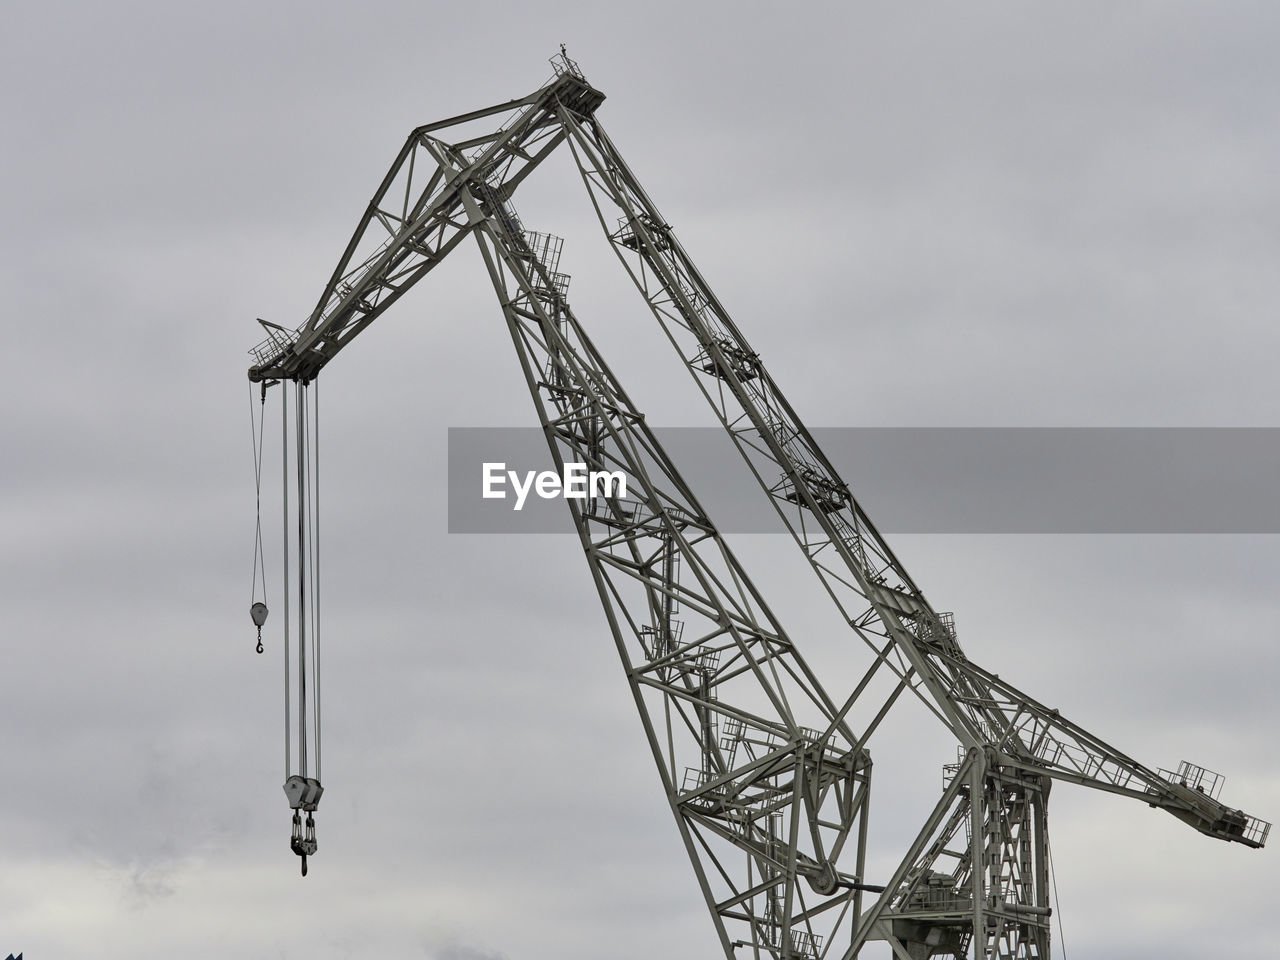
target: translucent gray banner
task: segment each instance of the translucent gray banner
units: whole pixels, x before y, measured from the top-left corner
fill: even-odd
[[[1280,471],[1280,428],[818,428],[811,433],[877,526],[887,533],[1002,534],[1201,533],[1280,534],[1280,514],[1276,494]],[[448,439],[448,520],[450,533],[571,533],[570,513],[561,493],[544,499],[531,485],[517,511],[518,491],[530,472],[555,470],[543,433],[538,428],[450,428]],[[785,532],[782,523],[734,446],[720,428],[659,428],[658,438],[712,520],[722,532]],[[489,464],[489,498],[484,497],[485,464]]]

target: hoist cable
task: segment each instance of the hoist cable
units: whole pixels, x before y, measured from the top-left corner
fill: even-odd
[[[282,457],[283,547],[282,551],[284,606],[283,620],[284,628],[284,693],[285,715],[285,775],[286,781],[291,774],[291,723],[290,700],[289,655],[289,541],[288,508],[289,470],[288,445],[288,391],[282,387]]]
[[[320,474],[318,378],[313,383],[313,435],[312,514],[314,523],[312,565],[312,648],[315,756],[316,780],[321,779],[321,724],[320,641],[320,508],[319,500]]]
[[[263,599],[266,595],[264,548],[263,544],[261,510],[262,459],[264,437],[265,391],[263,391],[261,405],[258,415],[258,424],[254,424],[253,383],[249,388],[251,435],[254,458],[255,494],[256,516],[253,570],[251,581],[251,604],[257,601],[259,581],[261,582]]]
[[[307,510],[306,495],[305,432],[306,397],[303,384],[299,381],[296,385],[297,394],[295,404],[298,497],[298,526],[297,531],[298,553],[298,651],[299,743],[300,773],[305,779],[308,775],[307,750],[306,657],[306,584],[308,573],[306,567],[305,519]]]
[[[304,410],[302,428],[303,459],[306,473],[304,480],[307,507],[304,513],[307,560],[306,564],[310,631],[309,637],[311,649],[311,714],[303,721],[311,724],[311,730],[314,734],[315,697],[316,693],[314,680],[315,614],[316,603],[315,592],[313,512],[314,508],[314,466],[312,450],[312,422],[309,383],[303,391]],[[314,756],[314,735],[311,746]]]
[[[1066,958],[1064,933],[1059,898],[1059,889],[1056,878],[1051,847],[1051,842],[1046,833],[1046,849],[1054,900],[1054,911],[1058,918],[1060,953],[1063,959]]]
[[[311,716],[306,719],[311,722],[312,742],[312,754],[315,759],[316,779],[320,779],[320,704],[319,667],[319,535],[318,478],[319,470],[318,447],[318,380],[304,390],[304,409],[300,435],[306,474],[304,480],[306,503],[305,515],[307,552],[306,569],[310,592],[309,603],[311,660]],[[311,390],[311,407],[305,407],[306,390]]]

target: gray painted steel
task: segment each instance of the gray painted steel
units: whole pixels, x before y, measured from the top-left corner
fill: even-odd
[[[312,314],[296,332],[265,324],[269,338],[256,348],[249,379],[310,381],[347,344],[470,234],[478,241],[557,469],[572,461],[626,476],[627,497],[566,500],[680,834],[727,957],[856,957],[868,941],[886,941],[896,958],[955,957],[1045,958],[1050,955],[1047,801],[1054,780],[1089,786],[1159,807],[1214,838],[1262,847],[1270,826],[1218,801],[1219,777],[1187,763],[1174,772],[1147,768],[966,657],[950,614],[937,612],[883,539],[695,266],[594,115],[604,98],[562,54],[551,81],[527,97],[415,129],[380,186]],[[560,240],[525,229],[510,202],[518,187],[548,154],[568,142],[607,237],[663,330],[855,636],[872,654],[864,676],[833,699],[823,688],[590,339],[565,298],[569,279],[558,271]],[[958,739],[959,758],[932,813],[890,877],[864,877],[871,768],[866,744],[904,693],[918,698]]]

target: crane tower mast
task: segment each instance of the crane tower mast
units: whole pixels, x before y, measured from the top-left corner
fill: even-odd
[[[294,332],[264,322],[268,338],[253,350],[252,382],[295,382],[300,392],[337,353],[470,234],[478,241],[556,467],[574,463],[625,477],[626,496],[566,500],[670,805],[726,957],[855,958],[870,941],[886,941],[895,958],[1047,958],[1050,954],[1047,800],[1054,780],[1088,786],[1158,806],[1211,837],[1261,848],[1270,826],[1218,801],[1219,777],[1188,763],[1171,772],[1144,766],[970,660],[961,648],[951,614],[936,611],[870,520],[644,191],[594,114],[605,99],[562,52],[551,80],[527,97],[414,129],[376,193],[310,317]],[[549,154],[567,143],[609,241],[656,319],[848,626],[871,655],[866,670],[829,696],[589,337],[568,302],[558,238],[526,229],[510,203],[519,186]],[[873,733],[903,695],[919,699],[955,736],[960,752],[934,809],[889,878],[865,877]],[[301,851],[295,811],[295,852],[315,853],[311,814],[319,800],[319,775],[286,769],[291,805],[309,812]],[[305,690],[306,661],[299,659],[295,688]],[[298,734],[305,764],[306,716]]]

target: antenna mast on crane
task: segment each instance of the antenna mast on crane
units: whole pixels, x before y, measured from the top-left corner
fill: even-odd
[[[267,325],[268,338],[255,349],[250,381],[296,383],[295,422],[297,660],[289,659],[286,597],[286,701],[295,690],[300,714],[286,743],[298,742],[299,764],[286,760],[286,792],[294,812],[293,849],[304,857],[315,852],[312,814],[319,799],[317,450],[304,396],[324,365],[468,236],[476,237],[553,458],[626,477],[626,496],[567,502],[679,831],[726,957],[855,958],[869,941],[886,941],[897,958],[1047,958],[1051,952],[1047,798],[1055,780],[1091,787],[1163,808],[1209,837],[1263,847],[1270,825],[1221,803],[1218,776],[1186,762],[1175,771],[1147,768],[967,658],[951,614],[936,610],[887,544],[691,260],[595,117],[604,99],[561,49],[552,79],[529,96],[415,129],[388,172],[309,319],[294,332]],[[862,677],[828,694],[637,409],[568,304],[560,239],[526,229],[510,203],[517,189],[546,157],[567,142],[605,233],[648,306],[869,659]],[[872,735],[903,695],[921,701],[956,738],[960,750],[936,805],[890,877],[866,878]],[[308,766],[308,728],[315,742],[314,778]],[[314,684],[307,714],[308,643]]]

